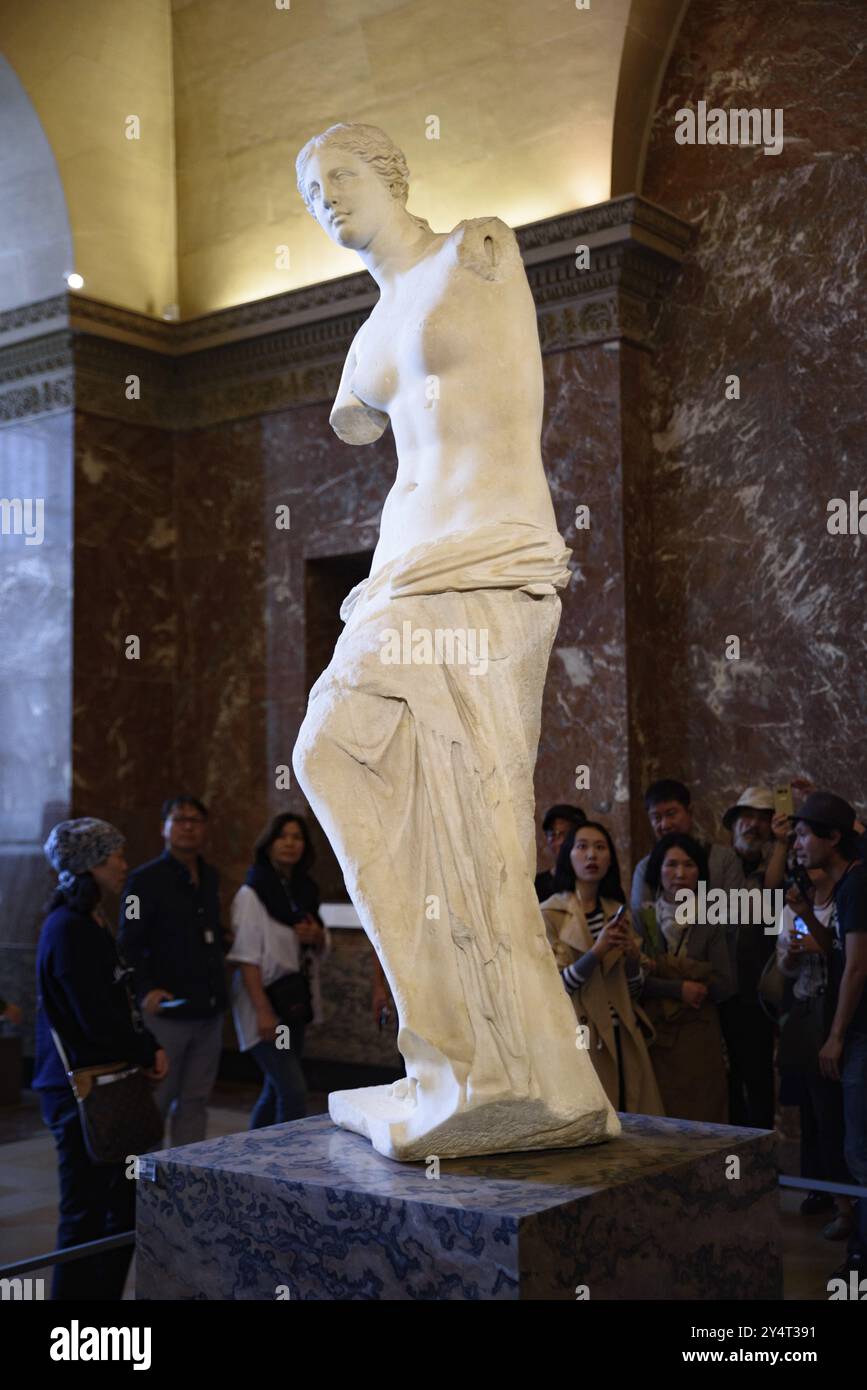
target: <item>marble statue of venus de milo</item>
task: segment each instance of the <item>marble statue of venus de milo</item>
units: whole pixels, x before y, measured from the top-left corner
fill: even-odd
[[[543,683],[562,608],[558,592],[571,578],[541,459],[543,377],[535,307],[514,234],[498,217],[470,219],[441,234],[407,210],[408,170],[404,156],[383,130],[362,124],[340,124],[309,140],[297,158],[298,187],[310,212],[334,242],[357,252],[381,293],[350,347],[329,421],[340,439],[355,446],[376,441],[390,423],[398,460],[368,578],[352,590],[340,608],[344,625],[330,663],[313,688],[293,756],[296,775],[338,858],[351,896],[396,1000],[405,1078],[392,1085],[332,1093],[328,1108],[335,1123],[365,1136],[383,1156],[405,1160],[582,1145],[615,1136],[620,1128],[586,1051],[577,1045],[574,1010],[560,982],[536,899],[533,772],[538,746]]]

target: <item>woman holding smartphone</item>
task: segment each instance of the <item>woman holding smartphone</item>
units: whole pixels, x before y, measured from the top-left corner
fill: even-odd
[[[569,832],[559,852],[554,877],[555,893],[540,904],[548,936],[563,983],[572,1000],[577,1020],[576,1046],[585,1046],[612,1105],[620,1111],[660,1115],[665,1114],[648,1053],[647,1040],[654,1032],[638,1001],[643,981],[639,941],[631,927],[614,844],[607,829],[599,823],[590,822]]]

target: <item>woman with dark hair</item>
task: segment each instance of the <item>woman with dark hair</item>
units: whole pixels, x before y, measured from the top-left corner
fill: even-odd
[[[607,829],[599,823],[590,821],[569,831],[558,854],[554,878],[554,894],[540,904],[548,937],[565,987],[572,1000],[579,1026],[577,1045],[586,1047],[613,1107],[621,1111],[649,1114],[664,1114],[647,1048],[647,1037],[652,1037],[652,1027],[637,1002],[642,983],[639,942],[630,925],[614,843]]]
[[[95,1164],[88,1155],[74,1094],[54,1037],[58,1038],[70,1070],[125,1062],[142,1066],[151,1081],[161,1081],[168,1071],[167,1056],[141,1022],[125,978],[131,973],[121,960],[101,904],[103,893],[120,894],[127,872],[121,832],[102,820],[82,818],[56,824],[45,845],[46,856],[60,878],[37,944],[38,1001],[33,1089],[39,1092],[42,1114],[55,1139],[59,1164],[60,1212],[57,1247],[64,1248],[135,1229],[135,1182],[128,1180],[125,1163]],[[132,1245],[55,1266],[52,1294],[53,1299],[120,1300],[132,1253]]]
[[[708,882],[708,856],[700,843],[689,835],[674,831],[658,839],[645,870],[645,882],[655,896],[654,903],[641,909],[638,925],[642,933],[645,978],[642,999],[657,1035],[651,1056],[667,1116],[723,1124],[728,1123],[728,1089],[717,1006],[732,994],[733,986],[725,926],[695,921],[695,898],[686,898],[684,889],[696,896],[701,881]]]
[[[232,987],[233,1014],[241,1051],[249,1051],[264,1073],[264,1085],[249,1122],[252,1129],[305,1117],[306,1109],[306,1085],[300,1062],[307,1023],[322,1021],[318,966],[327,948],[327,934],[318,915],[319,892],[309,873],[314,854],[307,826],[300,814],[282,813],[274,817],[255,844],[254,861],[232,904],[234,939],[228,960],[239,965]]]

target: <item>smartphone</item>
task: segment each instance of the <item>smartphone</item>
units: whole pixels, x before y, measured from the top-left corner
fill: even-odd
[[[790,817],[794,816],[794,803],[791,783],[786,784],[775,787],[774,792],[774,808],[775,814],[783,814]]]
[[[626,905],[622,904],[617,910],[611,918],[606,924],[606,926],[612,926],[620,922],[626,911]]]
[[[810,934],[807,926],[800,917],[795,917],[793,927],[795,936],[804,937]]]
[[[180,999],[164,1000],[160,1002],[159,1007],[160,1011],[173,1009],[187,1004],[189,1002],[185,999],[181,998]]]

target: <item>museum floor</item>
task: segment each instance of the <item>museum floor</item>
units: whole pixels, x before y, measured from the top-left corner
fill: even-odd
[[[0,1240],[4,1263],[24,1259],[53,1247],[56,1221],[56,1183],[53,1144],[40,1119],[38,1104],[32,1092],[24,1092],[20,1106],[0,1109]],[[824,1239],[821,1233],[828,1215],[805,1218],[797,1211],[804,1193],[789,1189],[780,1192],[785,1299],[826,1299],[826,1281],[843,1257],[844,1246]],[[209,1113],[208,1139],[244,1130],[257,1089],[242,1083],[220,1083]],[[781,1168],[794,1173],[798,1146],[786,1135],[788,1113],[782,1113],[783,1132],[779,1134]],[[309,1097],[308,1114],[319,1114],[327,1109],[326,1096],[314,1093]],[[133,1297],[134,1265],[124,1297]],[[34,1276],[50,1278],[50,1270],[34,1272]]]

